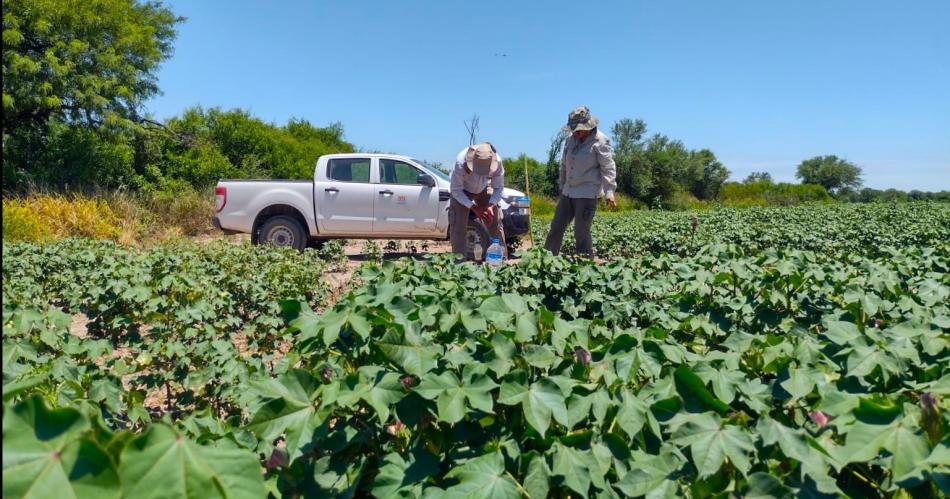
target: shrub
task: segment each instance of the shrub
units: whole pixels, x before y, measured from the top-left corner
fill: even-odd
[[[44,194],[4,200],[4,239],[19,240],[37,240],[32,237],[49,237],[60,238],[73,236],[117,240],[121,232],[119,228],[119,219],[110,207],[104,200],[80,195],[67,196],[52,194]],[[7,216],[12,218],[8,231]],[[35,228],[28,229],[29,225]]]
[[[31,184],[56,190],[130,188],[146,190],[165,190],[183,183],[198,189],[208,188],[221,178],[311,178],[317,158],[324,154],[355,151],[354,145],[344,140],[342,125],[334,124],[324,127],[317,127],[304,120],[292,119],[282,126],[266,122],[240,110],[205,109],[198,107],[186,110],[181,116],[169,119],[165,124],[112,124],[91,128],[80,125],[52,121],[42,134],[5,135],[3,146],[3,186],[5,194],[29,192]]]
[[[214,195],[187,187],[175,192],[160,192],[146,197],[148,209],[154,215],[156,223],[162,227],[179,227],[184,235],[193,236],[206,232],[212,228],[210,224],[214,209]]]
[[[556,206],[557,199],[546,196],[538,195],[533,195],[531,198],[531,215],[534,217],[549,218],[553,217]]]
[[[538,195],[531,195],[531,216],[541,218],[552,218],[556,209],[557,199],[548,196]],[[627,212],[645,209],[645,205],[639,201],[629,196],[615,192],[615,199],[617,203],[617,212]],[[601,199],[598,209],[598,214],[607,212]]]
[[[698,199],[692,194],[677,188],[673,193],[667,204],[662,207],[677,211],[690,210],[707,209],[711,205],[707,202]]]
[[[503,163],[505,171],[505,182],[506,186],[524,192],[528,192],[533,197],[537,195],[547,195],[557,190],[556,187],[551,185],[547,170],[547,166],[539,161],[522,153],[518,157],[510,158],[504,158]],[[528,186],[525,185],[525,167],[527,167]]]
[[[214,197],[209,193],[198,191],[187,185],[178,191],[136,192],[121,190],[105,193],[83,194],[76,193],[68,195],[37,192],[14,198],[4,198],[3,203],[3,239],[14,241],[33,241],[74,237],[114,240],[127,244],[197,235],[210,232]]]
[[[743,206],[758,205],[762,206],[793,205],[808,202],[828,202],[833,200],[825,188],[819,185],[809,184],[773,183],[767,180],[761,180],[756,182],[742,183],[731,182],[724,185],[721,190],[718,199],[725,204]]]
[[[42,196],[33,199],[32,204],[42,217],[47,220],[56,235],[60,237],[78,236],[99,239],[118,239],[119,233],[119,220],[111,208],[104,200],[80,195],[74,195],[70,197],[55,195],[57,196]]]
[[[28,241],[32,242],[44,240],[51,237],[51,229],[38,214],[21,201],[13,199],[3,199],[2,204],[2,240],[7,241]]]

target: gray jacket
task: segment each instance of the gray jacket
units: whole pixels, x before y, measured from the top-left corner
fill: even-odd
[[[571,198],[580,198],[595,199],[604,195],[609,198],[613,197],[616,186],[616,168],[613,158],[609,138],[602,132],[598,131],[579,144],[571,135],[566,139],[561,159],[559,171],[559,185],[561,194]]]

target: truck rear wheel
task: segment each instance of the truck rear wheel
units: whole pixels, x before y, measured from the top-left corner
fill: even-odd
[[[261,244],[270,244],[279,247],[290,247],[302,252],[307,244],[308,239],[304,229],[298,221],[292,218],[285,216],[275,216],[265,221],[261,226],[259,230],[258,241]]]

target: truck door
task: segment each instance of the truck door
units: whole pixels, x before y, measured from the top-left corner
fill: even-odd
[[[372,162],[370,157],[364,158],[337,158],[328,160],[326,166],[326,181],[314,182],[314,195],[317,224],[321,233],[332,236],[341,235],[371,235],[373,231],[373,207],[376,195],[375,185],[371,183],[370,177]]]
[[[400,160],[380,158],[378,162],[379,174],[379,182],[376,186],[376,198],[374,207],[375,221],[373,227],[374,233],[378,236],[391,235],[426,237],[436,233],[439,214],[439,191],[434,178],[408,163]],[[419,184],[421,174],[431,180],[430,185]]]

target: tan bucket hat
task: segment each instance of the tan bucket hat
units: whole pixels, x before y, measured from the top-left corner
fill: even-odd
[[[479,175],[487,176],[498,168],[498,163],[497,152],[492,144],[486,142],[469,146],[465,156],[465,161],[466,169],[470,172],[474,172]]]
[[[572,133],[578,130],[591,130],[597,127],[599,120],[591,115],[590,110],[585,106],[581,106],[574,109],[569,113],[568,122],[563,128],[565,132]]]

